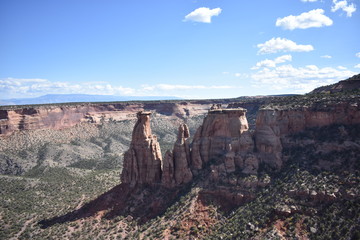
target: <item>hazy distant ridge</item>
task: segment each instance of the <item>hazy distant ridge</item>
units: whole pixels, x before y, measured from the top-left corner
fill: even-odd
[[[127,97],[122,96],[100,95],[76,94],[50,94],[34,98],[16,98],[10,99],[0,100],[0,105],[14,105],[37,104],[57,103],[78,102],[103,102],[120,101],[143,100],[179,100],[179,98],[172,96],[125,96]]]

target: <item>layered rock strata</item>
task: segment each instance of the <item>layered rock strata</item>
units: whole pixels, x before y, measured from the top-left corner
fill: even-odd
[[[70,128],[84,122],[88,123],[99,124],[105,121],[114,120],[119,121],[132,119],[136,119],[136,112],[143,111],[152,111],[164,116],[178,118],[182,119],[193,116],[201,115],[205,114],[214,101],[208,100],[200,101],[183,101],[163,102],[159,101],[149,102],[130,102],[108,103],[91,103],[75,104],[67,103],[63,104],[22,106],[0,106],[0,136],[10,135],[16,132],[27,130],[52,129],[56,130]],[[218,100],[225,103],[231,100]]]
[[[162,157],[160,147],[156,136],[152,134],[150,126],[150,112],[140,112],[136,115],[138,119],[133,130],[132,139],[129,150],[125,152],[124,156],[123,169],[121,176],[121,180],[123,183],[127,183],[131,185],[142,184],[152,184],[159,183],[161,179],[161,167]]]
[[[337,104],[315,107],[316,106],[291,109],[275,109],[277,108],[260,109],[257,115],[255,137],[256,147],[257,153],[261,161],[270,165],[276,169],[280,169],[283,163],[282,156],[282,150],[287,141],[287,136],[293,134],[303,131],[308,128],[321,127],[328,126],[334,124],[340,124],[347,125],[360,124],[360,106],[356,103],[337,103]]]
[[[174,186],[183,184],[187,183],[191,181],[193,176],[190,167],[190,148],[188,140],[190,136],[189,130],[186,124],[180,124],[179,129],[178,136],[173,148],[173,151],[166,151],[163,163],[163,168],[162,183],[166,186]]]
[[[192,170],[196,173],[206,165],[211,164],[218,167],[217,169],[213,169],[214,175],[216,172],[225,173],[231,173],[235,171],[237,166],[243,171],[249,173],[256,172],[258,164],[257,160],[253,153],[254,144],[251,135],[248,131],[248,123],[245,114],[246,110],[242,108],[236,109],[218,109],[210,110],[208,115],[204,120],[203,124],[196,132],[192,145],[191,157],[192,161],[191,164]]]

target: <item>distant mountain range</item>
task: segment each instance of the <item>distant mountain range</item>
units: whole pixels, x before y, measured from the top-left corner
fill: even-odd
[[[16,105],[39,104],[58,103],[81,102],[104,102],[125,101],[133,101],[139,100],[143,101],[150,100],[180,100],[181,98],[170,96],[122,96],[100,95],[76,94],[50,94],[42,96],[33,98],[22,98],[4,99],[0,100],[0,105]]]

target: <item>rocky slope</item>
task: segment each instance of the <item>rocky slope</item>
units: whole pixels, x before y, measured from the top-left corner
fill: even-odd
[[[355,89],[359,89],[360,87],[360,74],[357,74],[350,78],[331,85],[325,86],[320,87],[313,90],[311,93],[334,93],[338,92],[351,91]]]

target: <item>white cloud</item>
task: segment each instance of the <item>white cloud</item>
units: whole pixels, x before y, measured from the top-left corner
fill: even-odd
[[[261,88],[268,87],[269,89],[282,91],[287,90],[288,92],[291,91],[295,93],[305,93],[310,91],[317,87],[330,84],[347,78],[356,74],[356,73],[348,70],[344,70],[328,67],[320,68],[315,65],[309,65],[302,67],[296,68],[289,64],[287,65],[283,65],[272,69],[264,68],[255,73],[251,76],[253,80],[254,85]]]
[[[343,66],[338,66],[337,68],[341,70],[346,70],[347,68]]]
[[[342,10],[347,13],[347,17],[351,17],[354,12],[356,11],[356,7],[355,4],[351,3],[350,5],[347,1],[348,0],[337,1],[339,0],[333,0],[333,5],[331,9],[332,12],[335,12],[341,9]]]
[[[235,87],[229,86],[213,86],[195,85],[181,85],[163,84],[159,84],[153,87],[160,89],[161,90],[185,90],[202,89],[226,89],[233,88]]]
[[[300,0],[303,2],[316,2],[318,0]]]
[[[89,94],[112,95],[130,95],[136,93],[135,89],[118,86],[113,86],[105,82],[94,82],[80,83],[56,82],[52,82],[46,79],[21,79],[7,78],[5,79],[0,79],[0,92],[3,98],[35,97],[47,94],[69,94],[73,93],[80,94]]]
[[[220,8],[216,8],[212,9],[204,7],[202,7],[197,9],[185,16],[184,21],[189,21],[207,23],[211,23],[211,19],[213,16],[217,16],[221,13],[222,9]]]
[[[276,26],[281,27],[284,29],[292,30],[297,29],[305,29],[315,27],[332,26],[333,22],[330,18],[324,15],[324,10],[322,9],[316,9],[308,12],[305,12],[297,16],[295,16],[291,15],[283,18],[278,18],[276,22]]]
[[[245,73],[235,73],[234,76],[238,78],[247,79],[249,78],[249,74]]]
[[[189,92],[193,91],[195,95],[199,93],[200,90],[208,91],[208,90],[229,89],[236,89],[240,88],[239,86],[219,85],[193,85],[171,84],[142,85],[137,88],[132,88],[120,86],[115,86],[103,81],[79,83],[59,82],[54,82],[44,79],[21,79],[8,78],[4,79],[0,79],[0,99],[14,98],[35,97],[47,94],[85,94],[104,95],[127,96],[169,96],[169,94],[173,96],[184,96],[184,91]]]
[[[273,60],[266,59],[262,61],[258,62],[257,62],[255,66],[250,69],[255,70],[260,68],[263,67],[273,68],[276,67],[277,64],[282,63],[289,61],[292,61],[292,56],[290,55],[284,55],[279,57],[278,57]]]
[[[354,55],[359,58],[360,58],[360,52],[359,52]]]
[[[360,68],[360,64],[358,64],[353,67],[355,68]]]
[[[329,55],[324,55],[320,57],[322,58],[331,59],[333,57]]]
[[[266,43],[258,44],[257,46],[259,49],[258,54],[267,54],[281,52],[306,52],[313,51],[314,49],[312,45],[299,45],[296,43],[292,41],[285,38],[281,38],[277,37],[279,38],[273,38],[265,42]]]

